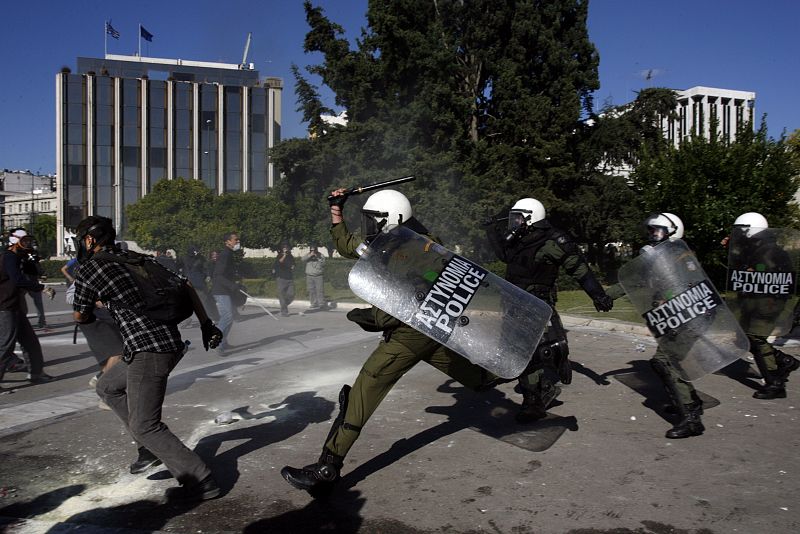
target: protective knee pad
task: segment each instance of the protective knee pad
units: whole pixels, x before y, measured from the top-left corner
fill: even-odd
[[[331,427],[328,435],[325,441],[326,444],[340,427],[358,432],[360,432],[361,428],[354,425],[349,424],[344,421],[349,401],[349,395],[351,390],[351,386],[345,384],[340,391],[338,400],[339,404],[339,412]]]

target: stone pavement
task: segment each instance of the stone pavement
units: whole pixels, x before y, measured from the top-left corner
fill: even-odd
[[[745,360],[696,382],[699,390],[721,403],[704,413],[705,435],[685,440],[665,440],[670,416],[661,411],[663,396],[647,362],[656,345],[638,325],[566,316],[575,374],[546,421],[520,428],[512,422],[519,396],[510,384],[485,394],[473,394],[423,363],[414,368],[383,401],[346,460],[338,493],[319,502],[285,484],[278,471],[285,465],[303,465],[315,461],[334,416],[337,394],[343,383],[351,383],[379,336],[363,332],[345,319],[345,308],[299,316],[305,303],[294,303],[291,317],[276,320],[250,305],[232,331],[233,351],[223,359],[201,350],[198,328],[185,330],[191,349],[173,374],[163,415],[169,427],[208,461],[226,494],[221,499],[187,506],[165,505],[161,495],[175,483],[158,467],[140,476],[126,470],[136,451],[112,413],[99,409],[86,385],[94,364],[84,344],[71,345],[71,329],[66,322],[43,335],[49,372],[60,377],[55,383],[29,387],[20,382],[14,393],[0,396],[0,523],[6,532],[96,533],[180,532],[581,533],[790,533],[799,532],[798,381],[793,375],[787,400],[759,401],[750,398],[758,377]],[[221,414],[230,424],[214,423]],[[274,313],[274,302],[263,303]]]

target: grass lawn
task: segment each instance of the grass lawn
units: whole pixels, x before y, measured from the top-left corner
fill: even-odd
[[[585,292],[581,290],[572,290],[570,291],[559,291],[558,295],[558,299],[556,307],[560,314],[585,316],[595,318],[600,318],[613,319],[630,322],[645,324],[640,314],[636,312],[626,296],[620,298],[614,301],[614,308],[609,312],[597,312],[591,300]]]

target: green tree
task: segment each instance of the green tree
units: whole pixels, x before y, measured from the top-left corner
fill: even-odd
[[[56,252],[56,229],[57,221],[55,216],[44,215],[37,215],[34,220],[30,232],[35,238],[38,244],[38,253],[42,258],[46,258]]]
[[[321,201],[331,188],[414,174],[418,180],[402,189],[410,196],[420,218],[451,243],[486,248],[477,220],[520,196],[539,195],[552,199],[555,210],[564,209],[580,181],[572,140],[583,112],[591,108],[591,92],[598,87],[596,51],[587,36],[586,21],[588,2],[581,0],[536,1],[440,0],[433,2],[372,0],[368,5],[367,25],[353,50],[339,26],[327,19],[321,8],[304,3],[310,29],[304,43],[305,52],[322,54],[323,63],[306,68],[334,92],[336,104],[347,109],[349,124],[312,140],[297,140],[275,150],[275,161],[289,183],[287,201],[313,201],[313,189]],[[303,109],[315,109],[316,93],[308,93],[309,84],[297,76]]]
[[[721,239],[729,233],[731,225],[738,215],[751,211],[763,213],[773,227],[793,226],[798,220],[798,208],[792,201],[798,186],[797,169],[792,160],[784,139],[775,140],[767,136],[766,122],[762,121],[759,129],[754,132],[745,127],[739,131],[735,142],[726,143],[718,139],[695,137],[657,155],[644,154],[639,165],[631,176],[633,187],[640,199],[643,211],[664,211],[674,213],[682,219],[686,227],[685,236],[696,252],[701,262],[717,282],[721,282],[726,253],[719,244]]]

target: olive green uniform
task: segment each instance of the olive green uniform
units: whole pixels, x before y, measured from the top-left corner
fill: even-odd
[[[673,364],[667,353],[663,351],[661,347],[657,346],[656,351],[650,361],[651,365],[662,381],[666,390],[674,403],[684,406],[699,402],[699,398],[693,385],[689,382],[682,379],[680,374]],[[615,300],[625,295],[625,291],[620,284],[615,284],[608,289],[607,293],[611,298]]]
[[[494,376],[428,337],[377,308],[373,307],[360,314],[363,319],[359,324],[368,323],[375,330],[382,330],[385,336],[363,365],[351,389],[342,425],[334,428],[325,445],[326,449],[343,458],[358,438],[360,431],[378,406],[399,379],[420,361],[424,361],[471,389],[475,389],[491,380]],[[358,257],[355,251],[361,240],[349,232],[344,222],[332,226],[331,233],[337,250],[342,256],[354,259]]]
[[[552,308],[551,320],[540,342],[537,353],[541,347],[558,347],[559,362],[537,360],[538,356],[534,355],[533,372],[521,377],[520,386],[539,400],[553,395],[554,384],[549,380],[543,380],[546,365],[558,366],[560,379],[566,383],[570,380],[571,372],[567,358],[568,352],[566,334],[555,306],[557,299],[556,279],[560,268],[577,281],[596,303],[608,298],[587,264],[580,250],[569,234],[551,226],[548,221],[543,220],[536,223],[521,237],[510,242],[503,238],[504,229],[499,224],[487,229],[487,237],[496,256],[507,264],[506,280],[547,302]]]

